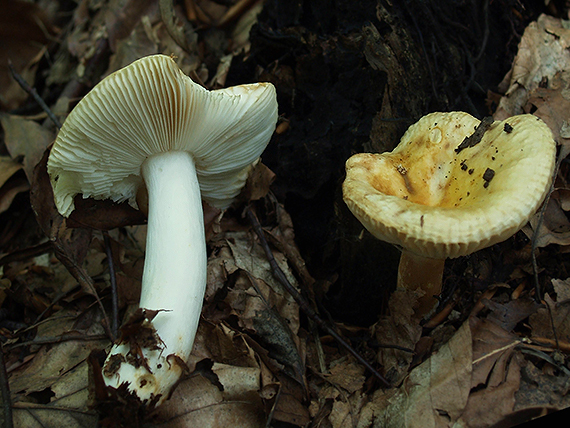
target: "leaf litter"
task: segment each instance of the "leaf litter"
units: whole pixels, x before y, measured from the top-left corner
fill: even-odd
[[[138,300],[145,242],[144,218],[124,205],[78,200],[78,212],[66,221],[55,210],[45,169],[45,151],[54,135],[53,127],[40,125],[38,118],[1,114],[6,152],[0,159],[0,212],[10,212],[17,196],[28,191],[41,228],[52,244],[52,251],[3,263],[1,283],[2,320],[17,319],[21,324],[0,324],[10,386],[15,427],[56,426],[76,427],[123,426],[144,420],[148,427],[224,426],[259,427],[281,422],[296,426],[364,427],[479,427],[517,423],[540,409],[549,412],[569,407],[570,373],[566,365],[570,351],[569,279],[544,275],[547,288],[541,305],[535,302],[527,264],[519,264],[506,281],[524,287],[521,295],[515,297],[498,288],[472,317],[461,316],[461,306],[439,325],[425,329],[413,315],[412,307],[418,296],[400,291],[392,293],[385,316],[368,329],[337,324],[338,329],[392,381],[393,389],[381,389],[365,369],[328,337],[317,337],[296,303],[273,276],[263,249],[239,210],[229,210],[222,219],[218,211],[205,207],[209,242],[208,281],[203,314],[187,372],[168,402],[150,414],[129,414],[114,421],[105,401],[96,403],[93,398],[99,394],[94,375],[100,351],[110,349],[110,280],[101,230],[109,230],[123,322],[134,313]],[[111,47],[106,69],[97,72],[107,74],[140,57],[157,51],[176,55],[183,70],[212,88],[223,87],[234,57],[250,48],[247,35],[264,2],[219,2],[185,1],[187,17],[209,29],[206,37],[199,26],[189,36],[197,48],[187,51],[176,44],[162,21],[155,1],[82,1],[74,11],[66,42],[55,53],[45,81],[65,87],[53,110],[63,117],[99,66],[101,51]],[[570,45],[570,31],[563,21],[542,15],[524,34],[495,117],[530,111],[548,124],[567,155],[570,124],[567,118],[570,84],[565,53]],[[312,306],[320,285],[311,275],[295,242],[293,222],[269,191],[275,175],[260,162],[239,202],[253,205],[260,216],[277,262],[293,286],[305,293]],[[533,218],[525,232],[535,239],[542,254],[567,253],[570,242],[570,189],[567,182],[566,165],[562,164],[541,223]],[[234,51],[228,48],[227,30],[216,26],[232,14]],[[32,57],[23,75],[32,82],[39,59]],[[17,105],[22,95],[7,99]],[[2,247],[0,256],[14,256]],[[239,14],[230,5],[245,8]]]

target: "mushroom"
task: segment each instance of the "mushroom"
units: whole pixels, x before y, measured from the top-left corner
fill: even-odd
[[[143,402],[157,404],[165,399],[180,376],[191,353],[205,293],[207,260],[202,204],[202,198],[215,208],[226,209],[244,185],[252,164],[257,160],[270,140],[277,121],[277,105],[275,89],[270,83],[259,83],[209,91],[195,83],[180,70],[171,58],[163,55],[153,55],[141,59],[103,79],[78,104],[67,118],[54,143],[47,165],[58,211],[67,218],[74,209],[74,199],[77,194],[98,199],[111,199],[118,202],[127,201],[136,208],[136,193],[146,186],[148,193],[148,218],[147,241],[140,302],[147,319],[138,327],[149,334],[126,338],[113,346],[103,367],[103,378],[107,385],[117,388],[124,383]]]
[[[401,247],[402,251],[398,272],[398,287],[423,291],[416,314],[420,318],[432,311],[436,302],[435,296],[440,294],[445,259],[463,256],[507,239],[519,230],[537,210],[549,190],[555,165],[556,144],[549,128],[537,117],[530,115],[520,115],[496,122],[487,119],[481,122],[465,112],[430,113],[410,127],[403,136],[400,143],[393,151],[380,154],[356,154],[346,162],[346,178],[343,184],[343,197],[348,207],[360,222],[377,238]]]

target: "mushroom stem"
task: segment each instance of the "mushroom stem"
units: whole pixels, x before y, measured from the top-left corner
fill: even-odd
[[[422,290],[425,294],[418,299],[418,307],[414,310],[417,317],[422,318],[432,310],[437,302],[436,297],[440,294],[442,282],[445,259],[436,259],[424,257],[413,253],[404,249],[401,255],[398,271],[398,288],[403,288],[411,290]]]
[[[141,349],[133,349],[132,342],[115,345],[111,351],[104,369],[105,380],[108,385],[116,387],[125,382],[129,383],[128,389],[136,394],[141,401],[156,399],[160,402],[167,397],[172,387],[178,380],[191,352],[198,325],[206,284],[207,261],[201,196],[193,158],[187,152],[176,151],[156,154],[148,158],[142,166],[142,174],[149,194],[149,208],[146,253],[141,292],[140,308],[159,311],[151,322],[156,332],[157,340],[137,341],[136,347]],[[142,365],[132,363],[133,355],[142,352],[150,371]],[[117,361],[117,353],[126,357],[116,372],[110,370],[112,360]]]

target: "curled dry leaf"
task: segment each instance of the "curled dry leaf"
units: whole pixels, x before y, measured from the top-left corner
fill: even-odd
[[[360,426],[389,427],[420,427],[425,428],[454,426],[471,427],[486,427],[502,421],[513,412],[515,405],[515,397],[520,385],[520,363],[523,357],[517,347],[523,342],[515,335],[505,330],[493,322],[472,317],[460,327],[450,340],[444,344],[429,358],[411,371],[397,390],[376,391],[360,411]]]
[[[513,66],[500,85],[506,90],[494,115],[495,120],[503,120],[511,116],[523,113],[523,108],[527,103],[533,91],[553,79],[557,72],[570,69],[570,57],[566,54],[570,44],[570,30],[565,25],[564,21],[547,15],[540,15],[537,21],[529,24],[525,30],[518,47],[518,52],[513,62]]]
[[[542,222],[539,222],[539,215],[535,215],[526,226],[522,229],[529,239],[535,239],[537,248],[548,246],[550,244],[556,244],[564,246],[570,245],[570,222],[563,207],[559,191],[555,190],[551,195],[544,211]]]
[[[427,360],[411,371],[396,394],[388,392],[391,397],[387,400],[380,394],[374,399],[387,406],[377,414],[375,425],[389,428],[394,427],[417,427],[427,428],[448,426],[450,422],[456,421],[461,415],[469,397],[472,368],[473,352],[471,327],[465,322],[452,338]]]
[[[54,138],[54,134],[34,121],[17,116],[9,115],[1,115],[0,121],[5,133],[5,143],[12,159],[22,159],[24,170],[29,181],[31,183],[33,179],[34,169],[41,160],[46,149]]]
[[[8,369],[13,402],[13,410],[14,426],[21,427],[64,426],[73,428],[78,427],[97,427],[97,416],[90,408],[87,358],[91,351],[105,346],[107,341],[101,338],[102,329],[99,323],[100,319],[95,310],[88,310],[90,320],[87,326],[82,326],[81,318],[85,316],[84,308],[77,307],[73,309],[63,309],[53,315],[38,326],[35,341],[39,344],[28,349],[32,351],[26,364],[18,364],[18,348],[8,355]],[[4,345],[4,351],[10,350],[10,345]],[[42,339],[48,342],[41,345]]]
[[[243,367],[216,363],[211,367],[221,384],[222,390],[203,376],[194,376],[182,382],[177,388],[170,400],[166,401],[158,410],[156,426],[172,428],[194,426],[199,427],[226,428],[230,426],[249,428],[256,428],[264,425],[265,417],[262,402],[258,392],[260,383],[260,369],[256,367]]]
[[[238,317],[241,326],[256,336],[270,351],[271,356],[281,363],[286,371],[303,384],[304,365],[299,338],[297,334],[299,330],[299,308],[293,299],[282,287],[272,274],[267,260],[263,251],[258,243],[252,240],[252,235],[245,232],[234,232],[226,234],[226,241],[232,253],[233,261],[240,272],[233,287],[229,290],[225,300]],[[288,268],[286,259],[280,253],[274,253],[276,260],[288,277],[291,284],[296,285],[296,280]]]
[[[532,90],[529,94],[528,100],[523,106],[524,112],[530,112],[539,117],[549,126],[553,133],[555,140],[564,147],[564,152],[562,155],[568,154],[570,147],[570,120],[567,113],[570,106],[570,71],[564,70],[559,71],[542,85]],[[570,43],[570,30],[568,30],[569,45]]]
[[[16,195],[29,190],[29,185],[25,178],[17,176],[16,174],[22,167],[21,165],[10,158],[5,156],[0,156],[0,213],[5,212],[10,206]]]
[[[356,426],[362,406],[365,402],[366,398],[362,391],[365,381],[364,368],[356,363],[350,358],[343,357],[331,363],[330,373],[322,376],[321,382],[314,384],[313,388],[318,388],[318,396],[313,399],[309,408],[310,409],[313,423],[318,424],[330,423],[332,427],[337,428]]]
[[[494,117],[499,120],[524,112],[530,112],[543,120],[552,131],[555,139],[562,147],[559,156],[564,159],[570,152],[570,122],[567,114],[570,107],[570,67],[570,59],[567,54],[570,44],[570,29],[564,21],[547,15],[541,15],[536,22],[531,23],[524,32],[512,68],[501,85],[507,90],[500,101]],[[560,204],[554,194],[547,206],[542,224],[536,229],[540,221],[537,213],[523,231],[530,237],[536,233],[536,246],[543,247],[552,243],[563,245],[570,245],[570,225]]]
[[[422,328],[419,324],[419,320],[414,317],[414,304],[420,296],[416,290],[397,289],[391,296],[388,305],[389,306],[388,315],[382,318],[373,328],[376,339],[380,344],[389,345],[396,345],[413,350],[422,335]],[[392,384],[398,385],[408,374],[410,365],[414,356],[412,353],[392,348],[380,348],[378,354],[378,361],[383,368],[387,378],[391,381]]]
[[[45,151],[42,158],[34,169],[31,188],[31,205],[35,212],[38,223],[47,236],[53,238],[57,235],[57,228],[65,223],[65,227],[86,228],[101,230],[109,230],[114,228],[143,223],[146,219],[141,212],[124,203],[118,204],[108,200],[83,199],[80,195],[76,197],[77,208],[68,220],[64,220],[55,207],[53,191],[47,171],[47,161],[50,151]]]
[[[532,337],[538,339],[545,338],[551,340],[557,339],[570,344],[570,304],[567,303],[570,298],[570,279],[562,280],[553,278],[552,283],[557,296],[551,296],[547,293],[543,299],[548,307],[544,307],[538,310],[537,313],[530,317],[530,324],[532,328]]]

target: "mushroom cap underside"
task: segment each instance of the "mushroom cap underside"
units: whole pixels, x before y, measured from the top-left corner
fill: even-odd
[[[134,207],[137,190],[142,184],[141,165],[151,155],[168,151],[188,151],[194,160],[203,199],[217,208],[226,208],[245,184],[251,164],[259,158],[273,134],[277,119],[277,105],[275,89],[271,83],[257,83],[210,91],[195,83],[181,71],[170,57],[163,55],[152,55],[138,60],[103,79],[80,101],[67,118],[55,141],[48,162],[48,172],[52,182],[56,204],[61,214],[67,217],[74,209],[73,199],[77,194],[98,199],[111,199],[118,202],[128,200]]]
[[[366,228],[377,238],[400,246],[419,255],[440,259],[466,255],[506,239],[518,231],[536,211],[548,192],[555,164],[556,144],[548,127],[537,116],[521,115],[488,124],[484,131],[478,126],[482,123],[465,112],[430,113],[410,127],[394,151],[381,154],[356,154],[347,161],[343,195],[348,207]],[[479,133],[471,147],[459,148],[466,138]]]

